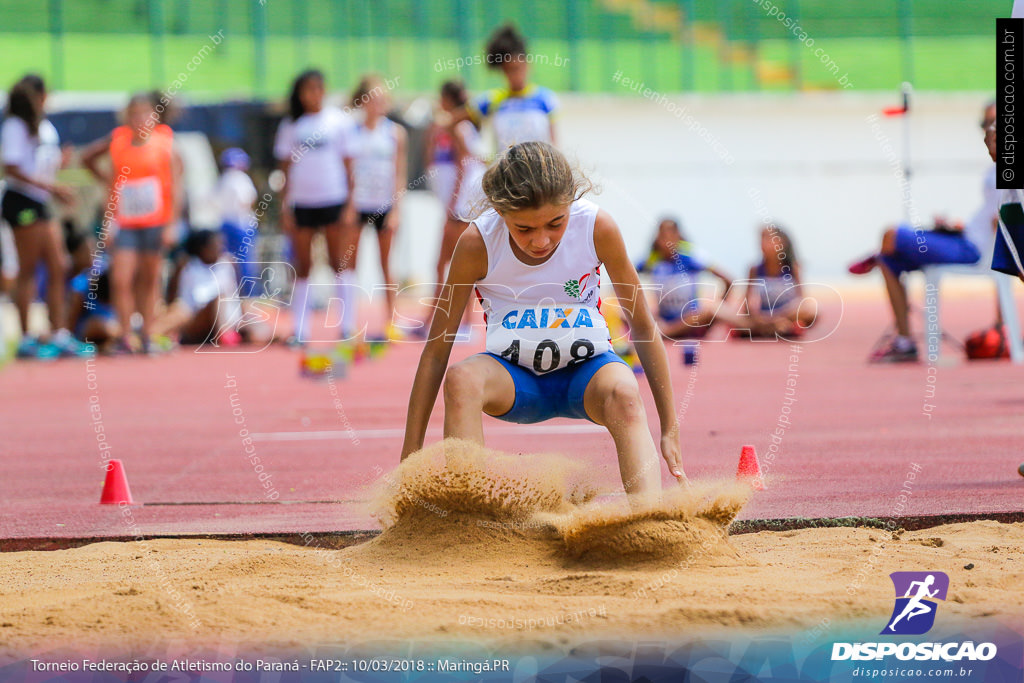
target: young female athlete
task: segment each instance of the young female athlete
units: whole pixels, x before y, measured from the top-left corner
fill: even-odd
[[[353,198],[347,209],[346,225],[356,227],[348,242],[351,260],[347,267],[355,269],[359,243],[363,227],[370,223],[377,233],[381,266],[386,296],[386,334],[389,339],[399,339],[403,336],[393,324],[397,288],[391,276],[389,262],[392,243],[399,226],[401,199],[407,184],[406,152],[407,135],[403,127],[393,122],[386,116],[390,103],[383,81],[377,76],[363,76],[352,96],[353,106],[364,110],[364,120],[355,127],[351,148],[353,179]]]
[[[502,71],[508,87],[489,91],[468,105],[468,114],[479,126],[485,118],[491,120],[499,153],[513,144],[528,141],[543,141],[556,144],[554,117],[559,105],[553,92],[546,88],[529,83],[530,62],[525,40],[510,23],[500,28],[491,36],[486,49],[487,68]]]
[[[448,266],[458,240],[468,225],[467,219],[474,205],[482,199],[481,181],[486,167],[480,157],[480,135],[474,123],[468,120],[459,120],[451,114],[466,104],[468,97],[462,82],[453,80],[445,82],[441,88],[440,103],[443,115],[432,130],[430,147],[433,155],[432,171],[436,171],[440,196],[446,207],[446,216],[438,259],[435,298],[440,297]],[[460,337],[465,338],[463,331],[469,333],[465,323],[460,330]]]
[[[775,225],[761,227],[760,236],[761,261],[750,268],[745,296],[747,314],[739,314],[732,323],[735,327],[749,330],[751,335],[757,337],[774,337],[778,334],[790,336],[800,334],[815,323],[817,311],[815,306],[801,306],[802,300],[800,267],[792,240],[784,229]]]
[[[66,327],[65,284],[68,263],[59,227],[46,207],[51,197],[67,204],[74,199],[70,189],[55,182],[56,174],[64,162],[56,129],[45,117],[44,108],[47,92],[41,77],[30,75],[19,80],[9,92],[7,115],[0,130],[0,154],[7,186],[0,203],[3,219],[11,226],[19,264],[15,293],[15,301],[23,335],[17,350],[18,357],[53,358],[59,355],[70,356],[91,355],[89,349],[73,338]],[[51,333],[44,341],[29,332],[29,308],[38,290],[37,265],[45,264],[47,275],[47,301]]]
[[[310,299],[308,295],[308,278],[311,267],[313,238],[317,231],[324,229],[329,261],[343,306],[342,333],[344,337],[354,331],[356,301],[353,271],[344,255],[346,238],[341,215],[350,195],[351,162],[348,158],[353,126],[352,119],[338,108],[324,105],[325,87],[323,73],[311,69],[296,77],[290,93],[288,114],[278,128],[274,148],[279,167],[285,174],[284,203],[289,208],[282,213],[282,227],[291,240],[296,278],[293,291],[292,308],[295,313],[294,340],[299,345],[310,340]]]
[[[114,207],[114,219],[103,226],[116,236],[110,270],[113,301],[122,334],[116,350],[126,353],[151,350],[151,327],[155,318],[155,309],[159,294],[164,251],[170,248],[176,240],[176,226],[181,210],[177,189],[182,171],[181,161],[173,148],[173,132],[167,125],[157,122],[151,93],[133,95],[125,111],[125,123],[113,130],[111,134],[89,145],[82,153],[82,163],[92,174],[109,188],[110,202]],[[137,346],[131,336],[131,314],[137,310],[142,316],[141,343]],[[104,154],[110,157],[110,169],[101,167],[98,162]]]
[[[732,284],[731,278],[711,262],[709,257],[701,250],[683,237],[679,222],[673,218],[666,217],[659,222],[657,232],[647,259],[636,269],[649,275],[653,283],[660,289],[657,310],[659,329],[666,338],[677,340],[704,337],[715,321],[724,318],[717,302],[702,306],[699,294],[699,275],[706,270],[724,283],[723,298],[727,296]]]
[[[646,500],[661,491],[657,452],[649,429],[638,385],[631,369],[610,350],[607,326],[600,310],[600,274],[605,267],[620,301],[632,317],[636,348],[651,386],[661,423],[661,452],[675,478],[684,478],[666,353],[616,224],[609,215],[582,197],[589,188],[586,180],[575,175],[565,157],[548,143],[528,142],[510,147],[484,175],[483,187],[490,209],[476,219],[458,241],[447,279],[446,293],[437,306],[411,391],[402,459],[422,447],[429,416],[444,378],[444,435],[484,443],[481,412],[515,423],[534,423],[558,416],[588,419],[607,428],[615,442],[624,488],[635,502]],[[486,312],[486,350],[447,368],[453,336],[474,288]]]

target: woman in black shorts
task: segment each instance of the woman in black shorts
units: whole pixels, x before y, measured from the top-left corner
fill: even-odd
[[[59,356],[87,356],[92,354],[91,348],[75,339],[66,328],[66,276],[69,263],[58,225],[52,218],[47,205],[52,197],[66,204],[74,200],[70,188],[56,184],[55,178],[64,161],[56,129],[44,116],[46,89],[42,78],[29,74],[20,80],[9,91],[7,115],[0,130],[0,150],[7,186],[0,203],[1,216],[12,228],[19,264],[15,293],[15,300],[23,335],[17,350],[18,357],[53,358]],[[38,263],[44,263],[47,270],[47,301],[51,332],[48,337],[37,337],[29,333],[29,309],[37,291],[36,271]]]
[[[330,264],[333,271],[337,296],[343,303],[342,336],[354,334],[356,290],[344,247],[345,237],[342,221],[343,209],[348,201],[351,172],[348,151],[353,125],[349,116],[337,108],[324,105],[325,87],[323,73],[312,70],[300,74],[294,81],[289,100],[289,112],[279,126],[274,145],[275,156],[286,178],[283,227],[291,240],[296,279],[294,285],[292,307],[295,316],[294,341],[300,346],[311,339],[308,281],[312,258],[312,242],[315,231],[324,230]]]

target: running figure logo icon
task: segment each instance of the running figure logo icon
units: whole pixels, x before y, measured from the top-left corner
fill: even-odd
[[[880,634],[920,635],[929,631],[933,627],[937,606],[937,600],[946,600],[949,584],[949,578],[944,572],[895,572],[889,575],[894,585],[896,597],[894,609],[887,625]]]

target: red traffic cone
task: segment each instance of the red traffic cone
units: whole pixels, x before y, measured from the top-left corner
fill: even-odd
[[[764,490],[765,488],[761,471],[754,446],[750,445],[743,445],[737,471],[737,479],[741,481],[746,480],[750,481],[751,487],[756,490]]]
[[[133,503],[128,483],[122,462],[118,459],[111,459],[108,463],[104,487],[101,496],[100,504],[118,504],[122,503],[131,504]]]

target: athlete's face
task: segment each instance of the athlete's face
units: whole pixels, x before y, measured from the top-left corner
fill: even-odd
[[[518,250],[517,256],[528,263],[544,261],[552,254],[564,235],[568,222],[570,205],[546,205],[538,208],[515,211],[508,211],[501,214],[508,228],[513,244]]]
[[[213,264],[217,262],[223,249],[223,241],[219,234],[210,239],[204,247],[200,251],[198,255],[201,261],[206,264]]]
[[[390,101],[387,93],[381,90],[368,97],[364,106],[367,116],[376,118],[385,115],[390,106]]]
[[[138,102],[131,105],[126,112],[126,124],[139,132],[151,124],[148,123],[154,111],[153,107],[142,102]]]
[[[518,55],[507,61],[503,61],[501,66],[509,86],[512,91],[519,91],[524,89],[528,80],[529,66],[524,55]]]
[[[660,253],[667,258],[671,258],[675,252],[678,244],[682,238],[678,227],[674,221],[666,220],[660,223],[658,229],[657,248]]]
[[[314,113],[320,111],[322,107],[325,91],[325,87],[322,79],[315,78],[308,78],[302,85],[299,92],[299,98],[305,111]]]

